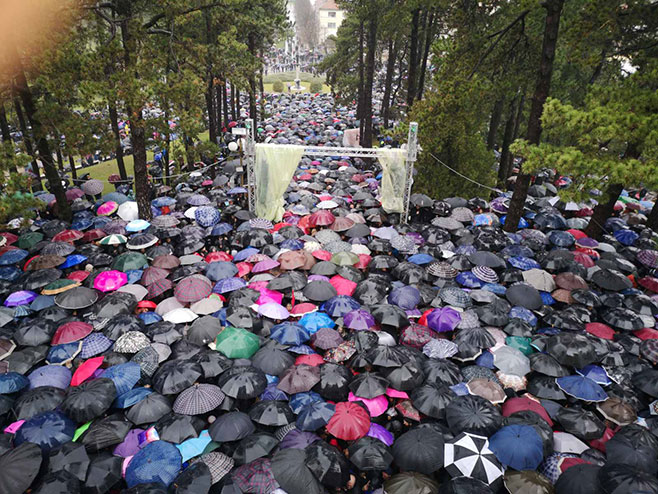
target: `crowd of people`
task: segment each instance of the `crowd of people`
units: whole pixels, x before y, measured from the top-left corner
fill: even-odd
[[[329,95],[283,94],[267,97],[266,117],[258,129],[261,142],[327,146],[329,155],[320,159],[303,158],[286,192],[284,218],[258,218],[248,210],[247,189],[235,182],[236,169],[222,163],[155,186],[151,220],[142,219],[128,189],[109,191],[109,185],[94,179],[66,190],[75,216],[70,224],[53,218],[48,208],[29,226],[17,219],[0,236],[0,420],[0,494],[125,493],[318,494],[328,492],[393,494],[494,493],[619,494],[658,493],[658,329],[658,257],[653,232],[642,225],[652,204],[623,194],[601,240],[583,234],[595,200],[575,204],[558,199],[570,180],[547,170],[533,187],[518,232],[502,231],[510,193],[490,198],[434,198],[414,193],[410,219],[382,209],[380,164],[331,154],[347,130],[358,126],[353,108],[335,104]]]

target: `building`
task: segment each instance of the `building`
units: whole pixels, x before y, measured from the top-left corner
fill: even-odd
[[[318,13],[320,28],[320,40],[321,42],[325,41],[327,37],[336,35],[338,29],[342,23],[345,17],[345,11],[343,10],[337,5],[335,0],[316,0],[316,6]]]

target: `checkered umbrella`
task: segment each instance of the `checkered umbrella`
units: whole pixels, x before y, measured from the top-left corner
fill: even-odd
[[[160,357],[158,352],[154,346],[147,346],[139,351],[132,357],[131,361],[139,364],[142,372],[143,373],[148,376],[152,376],[158,368]]]
[[[271,461],[266,458],[261,458],[249,463],[241,466],[234,471],[232,475],[233,480],[244,493],[261,494],[269,494],[280,487],[275,479],[271,469]]]
[[[102,353],[109,349],[112,346],[113,342],[102,333],[90,333],[82,342],[82,347],[80,355],[81,358],[86,359],[93,357]]]
[[[440,359],[445,359],[455,355],[458,353],[458,345],[451,341],[446,339],[433,339],[424,345],[423,350],[424,354],[431,358]]]
[[[195,218],[197,222],[200,226],[205,228],[214,226],[216,224],[220,221],[220,212],[216,208],[209,206],[202,206],[197,209],[194,214]]]
[[[189,303],[196,302],[209,296],[212,292],[212,284],[210,280],[204,276],[200,275],[193,275],[179,281],[174,290],[175,298],[182,303]]]
[[[223,478],[234,468],[234,459],[221,452],[214,451],[201,456],[197,461],[202,462],[206,464],[210,471],[212,479],[212,483],[215,484]]]
[[[219,387],[209,384],[202,383],[200,384],[195,384],[181,392],[176,399],[173,406],[174,412],[186,415],[199,415],[210,412],[219,406],[226,397]]]
[[[178,219],[171,215],[162,215],[154,218],[151,222],[152,225],[159,228],[171,228],[176,226],[180,223]]]
[[[461,433],[452,440],[445,443],[444,452],[444,463],[446,471],[453,477],[465,476],[478,479],[489,485],[500,482],[504,473],[504,469],[488,446],[488,441],[486,437],[476,435],[467,433]]]
[[[161,279],[148,285],[148,293],[146,298],[151,299],[155,298],[163,294],[167,291],[171,289],[173,285],[172,281],[168,279]]]
[[[457,287],[444,287],[439,292],[439,296],[444,303],[457,307],[461,307],[463,308],[468,307],[472,305],[472,301],[467,292]]]
[[[113,350],[119,353],[136,353],[150,345],[148,337],[142,333],[137,331],[130,331],[125,333],[115,342]]]

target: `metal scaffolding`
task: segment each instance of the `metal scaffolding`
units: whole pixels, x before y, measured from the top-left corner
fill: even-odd
[[[418,146],[417,140],[418,134],[418,126],[417,122],[410,122],[409,129],[407,147],[405,183],[403,201],[404,209],[401,219],[404,224],[409,220],[409,208],[413,177],[414,164],[417,160]],[[256,149],[255,132],[252,119],[246,119],[246,126],[247,133],[246,138],[245,152],[247,168],[247,182],[249,210],[255,212],[256,193],[257,187],[254,170]],[[317,146],[305,146],[304,151],[304,156],[333,156],[367,158],[378,158],[378,148],[329,147]]]

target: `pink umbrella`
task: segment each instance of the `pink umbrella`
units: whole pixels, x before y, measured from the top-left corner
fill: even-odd
[[[255,264],[252,270],[253,273],[257,273],[266,272],[272,269],[279,267],[280,263],[272,259],[268,258],[258,262]]]
[[[114,291],[127,284],[127,275],[120,271],[113,270],[102,272],[95,277],[94,282],[94,288],[102,292]]]
[[[372,399],[367,399],[355,396],[351,391],[348,396],[348,401],[352,402],[359,401],[363,402],[367,409],[369,410],[371,417],[376,417],[381,415],[387,411],[388,407],[388,401],[385,395],[382,395]]]
[[[318,259],[325,261],[330,261],[332,257],[331,253],[325,250],[320,249],[312,252],[312,256]]]
[[[99,206],[97,210],[97,216],[108,216],[112,214],[117,211],[119,206],[117,202],[111,201],[107,201]]]
[[[267,281],[251,281],[253,282],[249,282],[248,287],[253,290],[255,291],[262,292],[266,287],[268,283]]]
[[[266,304],[258,306],[258,312],[265,317],[276,320],[284,320],[289,317],[289,313],[287,309],[278,303],[271,302]]]
[[[358,284],[342,277],[339,275],[335,275],[328,281],[336,290],[338,295],[343,295],[352,296]]]
[[[301,317],[306,314],[317,311],[318,310],[317,306],[311,303],[301,303],[294,306],[290,312],[291,316],[296,317]]]
[[[387,388],[385,394],[390,397],[393,398],[409,399],[409,395],[406,392],[393,389],[394,388]]]
[[[270,303],[281,304],[283,299],[283,294],[279,292],[267,289],[268,288],[264,288],[260,290],[261,294],[256,303],[258,305],[264,305]]]

